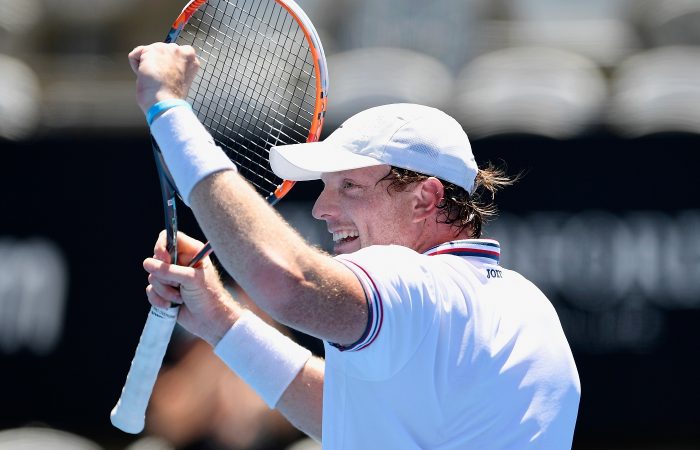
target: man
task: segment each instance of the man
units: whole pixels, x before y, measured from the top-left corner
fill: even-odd
[[[183,303],[179,323],[214,346],[217,354],[267,401],[328,449],[437,449],[570,448],[581,388],[574,361],[554,309],[541,292],[521,276],[498,265],[499,247],[496,241],[480,239],[482,220],[492,212],[492,205],[477,202],[480,190],[492,192],[509,181],[494,169],[478,170],[466,135],[456,121],[440,111],[417,105],[391,105],[367,110],[351,118],[323,142],[272,148],[271,163],[279,177],[300,180],[322,178],[325,187],[314,205],[313,216],[326,222],[339,256],[333,258],[306,244],[250,187],[216,146],[188,108],[179,106],[198,67],[191,47],[157,44],[132,50],[129,60],[136,74],[139,105],[153,120],[151,128],[177,184],[225,268],[258,306],[279,322],[326,341],[325,363],[280,335],[239,306],[223,289],[208,259],[197,269],[167,264],[163,235],[156,244],[155,257],[144,262],[151,283],[146,290],[151,304],[164,307],[172,302]],[[183,263],[193,256],[203,244],[183,235],[179,241]]]

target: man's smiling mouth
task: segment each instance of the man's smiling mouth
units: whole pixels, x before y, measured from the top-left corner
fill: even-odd
[[[333,238],[333,243],[338,244],[349,242],[358,238],[359,232],[355,230],[342,230],[338,231],[332,232]]]

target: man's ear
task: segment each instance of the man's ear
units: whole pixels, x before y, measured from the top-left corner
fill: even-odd
[[[430,177],[420,183],[416,188],[416,202],[414,205],[414,222],[422,221],[436,214],[438,205],[442,202],[444,195],[444,187],[441,181],[434,177]]]

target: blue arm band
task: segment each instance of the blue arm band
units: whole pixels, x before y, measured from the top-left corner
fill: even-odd
[[[167,99],[158,102],[151,106],[146,113],[146,119],[149,126],[151,126],[156,117],[165,111],[171,108],[180,106],[184,106],[191,109],[191,105],[186,101],[182,99]]]

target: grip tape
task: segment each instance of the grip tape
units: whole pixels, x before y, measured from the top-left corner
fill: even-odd
[[[136,434],[143,430],[145,421],[145,412],[177,319],[179,307],[165,309],[152,306],[149,313],[119,400],[111,412],[111,421],[114,426],[127,433]]]

